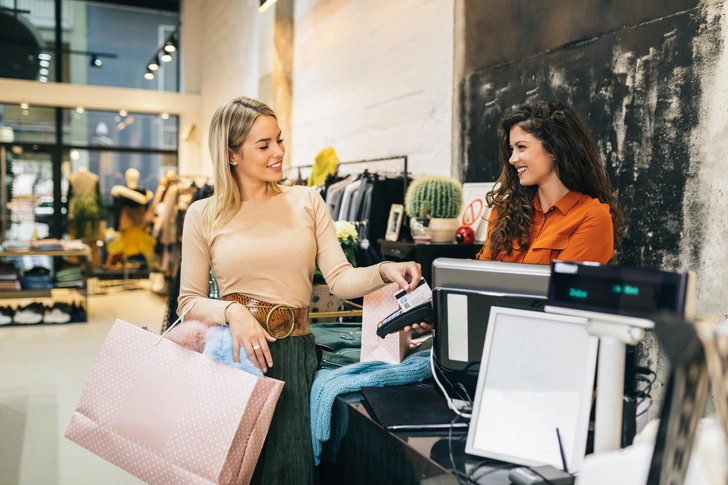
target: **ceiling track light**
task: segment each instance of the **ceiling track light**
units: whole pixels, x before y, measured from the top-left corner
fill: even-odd
[[[154,79],[155,75],[155,71],[159,70],[162,64],[171,62],[173,59],[172,53],[176,52],[178,48],[178,41],[179,25],[175,30],[168,35],[161,47],[158,48],[150,62],[148,63],[146,72],[143,75],[145,79],[150,80]]]
[[[273,5],[278,1],[276,0],[260,0],[260,5],[258,9],[260,13],[264,13],[265,12]]]
[[[101,68],[103,63],[102,62],[100,58],[95,54],[91,54],[90,61],[90,66],[93,68]]]
[[[164,51],[170,53],[175,52],[177,48],[175,41],[173,36],[171,36],[166,42],[164,46]]]

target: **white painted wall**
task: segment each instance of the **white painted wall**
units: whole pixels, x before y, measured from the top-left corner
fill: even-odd
[[[432,174],[451,175],[454,0],[295,0],[295,22],[292,141],[290,145],[293,165],[312,164],[317,151],[327,146],[334,146],[341,160],[353,160],[403,154],[409,156],[410,171],[416,174]]]
[[[198,90],[201,100],[201,108],[199,118],[195,120],[197,128],[194,140],[198,147],[197,159],[185,167],[185,173],[196,173],[213,174],[207,141],[210,121],[216,109],[223,101],[241,96],[258,97],[258,23],[263,15],[257,12],[257,0],[184,0],[182,4],[182,50],[189,49],[183,62],[184,87],[187,92]]]

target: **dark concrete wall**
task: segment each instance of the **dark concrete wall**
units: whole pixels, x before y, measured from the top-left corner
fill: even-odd
[[[619,258],[623,264],[659,268],[679,266],[684,220],[683,198],[691,161],[690,130],[698,125],[698,102],[701,90],[700,77],[703,60],[696,56],[693,45],[696,37],[702,37],[716,52],[706,54],[714,58],[723,43],[713,34],[720,33],[720,26],[710,24],[695,0],[657,2],[597,1],[513,2],[472,0],[466,2],[466,75],[462,81],[460,115],[463,132],[463,172],[465,181],[493,181],[499,174],[497,123],[501,116],[515,105],[528,100],[557,99],[570,103],[585,117],[598,143],[627,220],[627,227]],[[698,244],[690,249],[697,255],[701,249]]]
[[[728,172],[725,161],[728,150],[728,4],[725,0],[641,2],[637,1],[544,1],[461,0],[465,2],[463,25],[465,42],[463,75],[457,81],[460,161],[457,171],[465,182],[494,181],[499,173],[497,124],[501,116],[517,104],[530,100],[558,99],[572,104],[585,118],[597,142],[626,218],[626,233],[617,257],[625,265],[663,269],[686,268],[697,272],[697,315],[728,320]],[[667,362],[651,332],[639,349],[639,362],[656,370],[659,376],[652,393],[657,403],[642,419],[656,416],[668,372]]]
[[[465,63],[468,70],[475,71],[506,62],[521,60],[529,56],[565,45],[572,42],[597,36],[696,7],[699,0],[647,0],[550,0],[544,1],[522,0],[465,0]]]

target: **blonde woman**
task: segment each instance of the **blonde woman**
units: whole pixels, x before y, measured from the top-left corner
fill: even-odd
[[[187,318],[201,320],[212,325],[229,324],[234,340],[236,358],[242,346],[252,361],[268,376],[286,382],[254,475],[252,483],[279,484],[314,484],[314,472],[309,410],[309,394],[317,364],[314,338],[310,333],[307,315],[314,271],[317,263],[334,294],[346,298],[360,297],[392,281],[410,291],[422,277],[417,263],[391,263],[355,269],[348,262],[339,244],[330,215],[321,196],[309,187],[281,187],[277,183],[282,177],[282,164],[285,148],[275,113],[262,102],[242,97],[222,103],[212,118],[209,142],[215,174],[215,192],[212,197],[192,204],[186,215],[183,234],[181,280],[178,314],[188,311]],[[217,277],[222,300],[207,299],[210,268]]]

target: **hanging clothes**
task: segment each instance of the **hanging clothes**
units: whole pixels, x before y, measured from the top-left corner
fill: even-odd
[[[339,161],[338,157],[333,147],[327,147],[319,152],[316,156],[314,164],[307,185],[310,187],[325,184],[328,176],[336,172]],[[300,177],[300,169],[299,171],[299,179]]]

